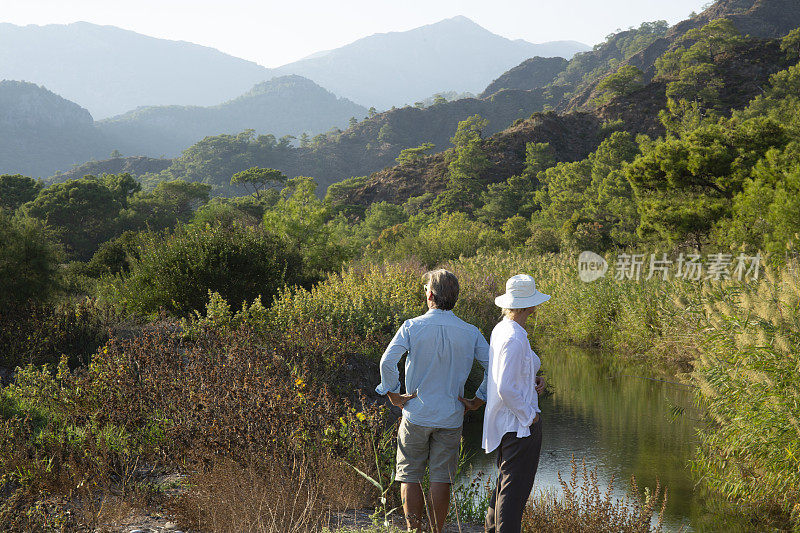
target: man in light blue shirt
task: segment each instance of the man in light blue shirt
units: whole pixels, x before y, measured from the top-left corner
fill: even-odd
[[[409,531],[419,529],[424,506],[421,485],[427,461],[430,478],[434,533],[442,530],[449,505],[451,485],[455,477],[465,408],[473,409],[482,405],[486,398],[489,345],[478,329],[455,316],[452,311],[458,297],[459,287],[456,275],[441,269],[427,273],[425,289],[429,311],[423,315],[405,321],[386,349],[380,361],[381,383],[375,388],[379,394],[387,395],[393,404],[403,409],[403,416],[398,433],[397,467],[396,478],[401,484],[401,495]],[[473,400],[463,400],[464,386],[475,359],[484,367],[484,378]],[[405,367],[405,394],[400,393],[398,362],[408,352]]]

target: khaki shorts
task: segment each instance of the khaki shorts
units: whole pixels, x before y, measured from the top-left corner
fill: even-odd
[[[409,422],[403,417],[398,432],[398,439],[396,480],[400,482],[418,483],[422,481],[425,473],[426,462],[428,464],[430,482],[452,483],[455,481],[461,438],[462,428],[435,428],[417,425]]]

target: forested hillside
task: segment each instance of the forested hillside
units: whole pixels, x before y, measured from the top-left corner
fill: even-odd
[[[430,106],[409,106],[380,113],[369,111],[367,117],[355,118],[345,130],[337,129],[312,136],[306,134],[293,139],[271,135],[258,135],[252,130],[233,135],[227,134],[207,137],[188,148],[163,172],[136,175],[149,184],[171,179],[184,179],[213,185],[213,194],[237,194],[241,189],[229,190],[230,175],[254,166],[275,167],[289,176],[311,176],[318,180],[324,190],[330,184],[355,175],[367,175],[378,169],[392,165],[402,150],[430,142],[427,152],[439,152],[447,149],[453,132],[460,121],[477,113],[489,120],[485,130],[489,133],[498,132],[514,121],[528,116],[543,105],[543,95],[530,91],[506,91],[487,99],[465,98],[453,101],[438,96]],[[107,167],[101,162],[93,167],[98,172],[112,172],[113,162]],[[63,179],[55,175],[52,180]]]
[[[113,148],[111,143],[95,128],[90,112],[44,88],[31,83],[4,80],[0,82],[0,173],[23,173],[35,176],[46,176],[61,168],[66,168],[73,164],[109,154]]]
[[[367,110],[344,99],[338,98],[309,80],[294,75],[261,83],[236,99],[211,107],[185,107],[175,106],[142,108],[118,117],[98,122],[93,121],[89,112],[41,87],[29,83],[6,81],[0,83],[0,108],[5,129],[0,134],[7,140],[0,148],[0,171],[17,172],[34,176],[73,175],[72,166],[86,164],[95,172],[119,172],[118,156],[159,158],[176,155],[207,136],[251,130],[266,134],[275,130],[283,136],[318,135],[340,125],[344,127],[359,117],[365,117]],[[148,166],[137,164],[125,170],[138,175],[162,170],[164,165]],[[95,160],[105,160],[113,152],[116,156],[104,166]],[[53,176],[53,180],[65,179]]]
[[[236,98],[215,106],[205,107],[167,106],[145,107],[98,122],[96,128],[117,144],[116,148],[126,154],[156,157],[163,155],[173,157],[204,137],[223,134],[235,134],[247,129],[279,136],[317,135],[333,128],[346,128],[351,118],[363,118],[368,110],[344,98],[339,98],[308,79],[293,75],[274,78],[256,85],[249,91]]]

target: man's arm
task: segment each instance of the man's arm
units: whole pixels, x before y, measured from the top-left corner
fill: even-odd
[[[381,382],[375,389],[378,394],[385,395],[388,393],[398,393],[400,389],[398,363],[403,354],[408,351],[410,346],[407,322],[404,323],[397,332],[392,340],[387,347],[381,358],[379,365],[380,365]]]
[[[484,367],[484,376],[474,398],[470,400],[460,397],[458,398],[464,406],[466,411],[476,410],[486,403],[488,377],[489,359],[489,352],[490,348],[482,334],[478,331],[476,335],[476,340],[474,350],[474,358]]]

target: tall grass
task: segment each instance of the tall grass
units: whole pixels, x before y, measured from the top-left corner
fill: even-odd
[[[797,377],[800,366],[800,282],[796,263],[778,272],[768,268],[766,277],[753,284],[725,283],[715,287],[707,287],[704,295],[702,313],[704,322],[702,351],[692,376],[698,386],[697,399],[705,409],[707,422],[699,431],[702,444],[693,468],[705,484],[731,500],[743,503],[762,516],[770,512],[788,515],[795,531],[800,531],[800,382]]]

